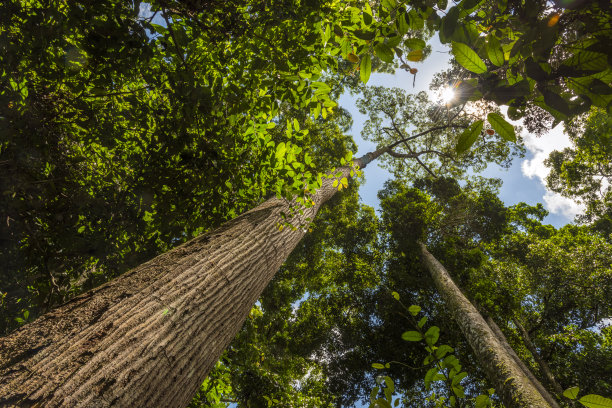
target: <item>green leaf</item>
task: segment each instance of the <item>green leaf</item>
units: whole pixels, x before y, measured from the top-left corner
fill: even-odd
[[[488,121],[496,132],[503,138],[508,141],[512,142],[516,142],[516,136],[514,127],[509,123],[500,115],[496,113],[489,113],[487,117]]]
[[[423,58],[423,50],[419,49],[411,51],[408,53],[406,58],[410,61],[417,62],[422,60]]]
[[[442,345],[437,349],[435,351],[435,357],[439,359],[443,358],[447,353],[452,352],[455,350],[451,347],[447,345]]]
[[[487,55],[489,59],[494,65],[498,66],[502,66],[505,62],[504,55],[501,45],[498,39],[493,35],[489,35],[486,45],[486,49]]]
[[[462,386],[458,385],[453,385],[452,388],[453,392],[460,398],[465,398],[464,388]]]
[[[410,27],[409,22],[409,18],[408,13],[405,12],[400,14],[399,18],[397,18],[396,23],[396,25],[401,36],[403,36],[408,31]]]
[[[452,385],[456,385],[460,383],[461,380],[467,376],[467,372],[461,372],[453,377],[452,380]]]
[[[480,74],[487,72],[486,66],[483,60],[479,57],[477,53],[468,46],[462,43],[452,42],[452,52],[456,59],[459,64],[470,71],[475,73]]]
[[[480,395],[476,397],[475,402],[475,408],[483,408],[489,406],[491,403],[489,396],[485,395]]]
[[[577,67],[580,69],[587,70],[602,71],[607,68],[607,56],[606,54],[590,51],[582,51],[577,53],[567,60],[564,64]]]
[[[460,3],[459,7],[461,7],[464,11],[469,12],[470,12],[480,4],[484,0],[464,0]]]
[[[312,83],[312,87],[316,88],[315,95],[318,95],[327,94],[331,91],[331,87],[325,83],[316,81]]]
[[[484,121],[480,120],[475,122],[467,129],[461,134],[458,140],[456,148],[456,153],[460,154],[466,151],[474,144],[481,132],[483,127],[483,122]]]
[[[80,226],[77,231],[79,232],[77,233],[81,233],[84,232],[84,231],[86,227],[84,226]]]
[[[380,43],[374,46],[374,48],[375,54],[383,61],[388,63],[392,63],[394,58],[394,53],[387,45],[383,43]]]
[[[429,369],[424,378],[426,389],[429,389],[432,381],[435,375],[438,374],[438,370],[437,367],[436,367]]]
[[[369,54],[365,54],[361,60],[360,67],[360,77],[362,81],[362,82],[367,83],[369,79],[371,72],[371,58]]]
[[[355,37],[365,41],[370,41],[374,39],[376,35],[375,31],[371,31],[365,32],[361,30],[355,30],[354,33]]]
[[[577,386],[569,388],[563,392],[563,396],[572,400],[577,398],[579,391],[579,387]]]
[[[380,388],[377,386],[373,388],[370,394],[370,399],[373,400],[375,399],[379,392]]]
[[[593,394],[589,394],[582,397],[578,400],[581,404],[589,408],[612,408],[612,400],[599,395]]]
[[[570,112],[568,102],[556,93],[548,90],[541,90],[541,92],[544,97],[544,101],[548,107],[552,108],[561,113],[568,116]]]
[[[417,305],[411,305],[408,309],[409,312],[414,316],[415,316],[421,311],[421,307]]]
[[[400,296],[397,292],[393,291],[392,294],[392,295],[395,299],[399,301],[400,297]]]
[[[406,341],[419,341],[423,339],[423,337],[420,332],[414,331],[407,331],[402,334],[402,339]]]
[[[389,392],[393,393],[395,390],[395,386],[393,381],[390,377],[386,376],[385,375],[384,382],[385,380],[386,389],[391,391]]]
[[[427,317],[425,316],[423,317],[422,317],[418,323],[418,327],[421,328],[424,326],[427,320]]]
[[[452,36],[456,29],[457,25],[458,17],[459,19],[460,9],[456,6],[451,8],[443,19],[440,34],[444,36],[448,39]],[[448,41],[442,41],[447,43]]]
[[[525,62],[525,69],[527,76],[537,81],[543,81],[548,79],[548,73],[542,68],[540,64],[534,61],[533,58],[528,58]]]
[[[426,45],[425,41],[421,39],[417,38],[410,38],[406,40],[405,39],[404,44],[405,46],[412,50],[422,50]]]
[[[436,326],[433,326],[429,328],[425,334],[425,339],[428,345],[433,346],[438,341],[439,337],[440,328]]]
[[[373,368],[378,369],[383,369],[385,368],[383,364],[377,363],[373,363],[372,366]]]
[[[277,159],[279,159],[285,156],[286,150],[286,146],[284,142],[282,142],[277,145],[275,155]]]
[[[389,402],[384,399],[380,398],[375,401],[376,407],[385,408],[392,408]]]

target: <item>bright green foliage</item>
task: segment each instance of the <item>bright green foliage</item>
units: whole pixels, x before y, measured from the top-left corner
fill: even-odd
[[[494,185],[476,184],[461,188],[453,179],[441,179],[415,182],[419,190],[411,189],[398,182],[390,183],[382,196],[383,224],[390,235],[388,246],[388,274],[397,269],[409,276],[402,279],[412,288],[423,287],[426,278],[410,266],[410,260],[417,255],[415,241],[419,239],[427,244],[452,274],[456,282],[471,300],[509,332],[509,341],[537,375],[539,369],[532,360],[521,339],[510,327],[512,317],[520,316],[542,356],[548,363],[558,381],[564,386],[571,386],[578,377],[588,392],[604,395],[610,394],[609,367],[612,361],[611,327],[594,328],[603,318],[612,315],[610,289],[612,246],[599,236],[591,234],[588,227],[569,226],[558,230],[541,224],[538,219],[546,215],[541,208],[522,205],[506,208],[495,195]],[[426,310],[440,307],[429,301]],[[402,296],[403,288],[391,286]]]
[[[504,139],[512,142],[516,142],[516,136],[515,131],[513,126],[506,121],[503,117],[498,114],[494,113],[489,113],[487,117],[488,121],[494,130]]]
[[[612,400],[599,395],[593,394],[588,394],[578,399],[581,404],[589,408],[612,408]],[[575,386],[568,389],[563,392],[563,396],[574,401],[577,397],[579,392],[579,387]]]
[[[304,197],[318,186],[317,175],[354,147],[337,125],[331,126],[310,115],[310,106],[339,119],[344,113],[331,110],[330,87],[322,82],[324,73],[336,69],[337,61],[328,48],[321,47],[321,19],[335,16],[331,2],[294,3],[280,1],[268,6],[258,2],[220,2],[209,8],[181,2],[151,3],[155,19],[124,2],[12,2],[0,5],[1,72],[0,89],[0,163],[4,194],[0,198],[5,225],[0,253],[2,261],[2,332],[15,328],[15,316],[22,316],[25,308],[35,315],[140,263],[252,207],[271,193]]]
[[[477,53],[473,51],[470,47],[464,44],[456,42],[452,42],[452,52],[457,62],[461,65],[468,70],[477,74],[481,74],[487,71],[486,65],[483,60],[479,57]]]
[[[457,153],[462,153],[469,149],[476,141],[480,135],[482,131],[483,127],[483,120],[478,120],[470,125],[459,137],[457,142],[456,149]]]
[[[460,362],[453,354],[454,348],[444,344],[437,344],[440,328],[436,326],[431,326],[425,331],[421,320],[417,323],[416,317],[422,308],[413,305],[406,309],[400,299],[396,298],[402,307],[410,313],[410,317],[406,316],[416,330],[405,332],[401,337],[407,341],[425,341],[425,349],[428,354],[423,361],[424,384],[427,395],[423,402],[434,403],[436,407],[449,407],[464,406],[466,398],[465,390],[461,383],[463,379],[467,377],[468,373],[462,370]],[[370,408],[397,406],[402,402],[401,397],[394,400],[393,395],[394,388],[392,378],[379,376],[376,383],[380,384],[379,378],[383,378],[388,386],[382,389],[384,396],[379,398],[380,386],[375,386],[370,394]],[[490,397],[492,390],[488,390],[488,395],[482,394],[474,398],[475,407],[489,407],[492,403]],[[373,364],[374,368],[381,369],[390,368],[390,363],[384,364]],[[400,362],[391,362],[397,364],[406,365]]]
[[[475,91],[500,105],[510,105],[516,120],[538,107],[545,110],[558,122],[586,112],[592,105],[610,111],[612,104],[612,71],[609,57],[609,44],[612,39],[609,14],[609,1],[580,2],[574,6],[559,6],[560,2],[551,3],[543,0],[521,2],[507,1],[496,2],[464,1],[450,9],[441,21],[440,40],[444,43],[452,43],[452,51],[458,63],[473,74],[478,74],[476,82],[469,85]]]
[[[383,156],[380,160],[398,175],[412,179],[432,174],[463,177],[468,169],[476,172],[482,170],[490,163],[508,166],[513,155],[521,155],[522,147],[515,145],[508,145],[500,136],[492,136],[482,132],[483,122],[476,119],[478,114],[467,113],[462,106],[447,108],[435,103],[423,92],[413,95],[399,89],[390,89],[379,87],[369,87],[364,90],[362,98],[358,100],[357,105],[361,113],[369,115],[362,132],[363,139],[374,141],[378,146],[387,146],[403,141],[393,148],[394,154]],[[458,158],[458,149],[462,153]]]
[[[594,110],[584,121],[576,120],[566,127],[573,146],[562,151],[556,151],[552,152],[546,163],[552,169],[546,181],[550,189],[566,196],[581,200],[586,206],[586,214],[582,217],[583,221],[592,222],[592,228],[607,237],[612,233],[612,118],[602,110]]]
[[[354,147],[340,127],[325,121],[346,118],[334,101],[345,85],[353,87],[357,69],[365,82],[374,70],[390,71],[390,60],[404,53],[403,39],[422,40],[425,21],[431,29],[438,17],[432,8],[388,1],[374,7],[357,0],[278,0],[263,2],[246,0],[199,2],[159,0],[150,3],[86,0],[73,2],[8,1],[0,5],[0,163],[2,182],[3,237],[0,254],[7,276],[3,275],[1,332],[10,331],[29,309],[33,317],[84,290],[97,285],[199,233],[224,222],[274,194],[310,205],[309,195],[319,186],[321,175]]]

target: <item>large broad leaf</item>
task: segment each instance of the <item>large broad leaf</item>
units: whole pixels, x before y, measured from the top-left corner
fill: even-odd
[[[404,45],[410,49],[413,50],[421,50],[426,47],[426,43],[424,40],[417,38],[410,38],[406,40],[405,39]]]
[[[362,40],[369,41],[373,40],[377,34],[373,31],[354,30],[354,36]]]
[[[526,72],[529,77],[538,81],[542,81],[548,79],[548,75],[546,71],[542,67],[539,63],[535,62],[532,58],[528,58],[525,62],[525,68]]]
[[[470,47],[462,43],[454,42],[452,44],[452,52],[456,59],[458,63],[468,70],[478,74],[486,73],[487,69],[483,60],[479,57],[477,53],[473,51]]]
[[[457,153],[461,154],[470,148],[475,142],[482,131],[483,125],[483,121],[479,120],[473,124],[461,134],[457,143],[456,149]]]
[[[502,66],[505,62],[504,55],[501,44],[497,38],[493,35],[489,35],[486,45],[486,49],[487,55],[489,59],[494,65],[498,66]]]
[[[490,406],[491,401],[488,395],[480,395],[476,397],[475,402],[475,408],[484,408]]]
[[[417,62],[422,60],[423,58],[423,50],[419,49],[420,50],[414,50],[409,52],[406,57],[409,61]]]
[[[579,387],[575,386],[570,388],[569,388],[563,392],[563,396],[570,399],[576,399],[579,392]]]
[[[409,21],[409,17],[407,12],[405,12],[400,14],[396,21],[396,25],[400,34],[402,36],[407,33],[407,32],[410,28]]]
[[[315,95],[319,96],[325,94],[329,94],[330,90],[331,92],[331,87],[327,84],[323,82],[316,81],[312,83],[312,86],[316,89],[315,91]]]
[[[599,395],[590,394],[584,396],[578,400],[581,404],[589,408],[612,408],[612,400]]]
[[[446,15],[442,20],[442,25],[441,29],[440,34],[446,38],[446,43],[453,34],[456,29],[460,12],[459,7],[455,6],[450,9]],[[445,40],[442,37],[441,40]]]
[[[488,121],[496,132],[503,138],[508,141],[516,142],[516,136],[514,127],[503,118],[503,117],[496,113],[489,113],[487,117]]]
[[[585,70],[604,71],[607,67],[607,55],[605,54],[592,51],[582,51],[577,53],[563,63],[567,65],[577,67],[580,69]]]
[[[431,346],[435,345],[439,338],[439,334],[440,330],[438,326],[433,326],[429,328],[425,334],[425,339],[428,345]]]
[[[387,45],[383,43],[378,44],[373,47],[377,57],[378,57],[383,61],[388,63],[392,63],[394,58],[394,53]]]
[[[361,60],[360,67],[360,77],[363,82],[366,83],[368,82],[371,72],[371,58],[369,54],[365,54]]]
[[[561,113],[568,116],[570,112],[568,102],[556,93],[552,91],[546,90],[540,90],[544,98],[544,101],[548,107],[552,108]]]
[[[414,331],[407,331],[402,334],[402,339],[406,341],[419,341],[423,339],[423,337],[420,332]]]

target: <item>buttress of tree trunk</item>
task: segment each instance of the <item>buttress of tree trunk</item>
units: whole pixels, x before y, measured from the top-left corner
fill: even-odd
[[[315,205],[289,219],[294,227],[278,228],[284,220],[280,214],[291,214],[292,203],[282,199],[273,198],[221,226],[145,263],[117,278],[72,300],[8,336],[0,339],[0,406],[39,407],[181,407],[187,405],[223,351],[239,330],[252,306],[290,253],[305,234],[309,220],[314,219],[319,207],[338,190],[332,186],[333,179],[324,178],[322,187],[313,198]],[[355,165],[361,167],[385,152],[384,148],[355,161]],[[340,167],[341,177],[349,177],[350,167]]]
[[[490,316],[487,316],[487,323],[497,337],[499,341],[509,354],[523,371],[540,393],[553,408],[561,408],[554,398],[535,376],[527,366],[520,358],[508,342],[504,334],[499,327]]]
[[[556,380],[553,374],[548,365],[540,355],[535,346],[532,342],[530,338],[529,334],[517,318],[513,318],[513,321],[518,330],[525,345],[532,355],[534,359],[540,368],[542,372],[548,382],[559,396],[563,395],[563,389],[559,383]]]
[[[504,348],[478,311],[455,284],[442,264],[429,252],[424,244],[420,243],[422,258],[439,292],[454,318],[458,324],[491,382],[507,407],[534,408],[551,408],[550,404],[543,397],[529,379]]]

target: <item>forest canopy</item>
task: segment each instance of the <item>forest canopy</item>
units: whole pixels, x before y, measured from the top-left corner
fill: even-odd
[[[550,406],[610,407],[612,391],[612,60],[612,25],[610,1],[464,0],[457,2],[421,0],[268,0],[38,1],[8,0],[0,5],[0,333],[8,339],[45,320],[49,313],[194,238],[222,232],[233,219],[275,199],[288,205],[273,230],[300,230],[304,235],[262,293],[234,334],[199,390],[185,390],[191,407],[385,407],[510,406],[425,261],[429,253],[446,269],[459,294],[465,297]],[[480,176],[487,166],[509,167],[525,154],[524,134],[541,136],[562,125],[572,145],[549,154],[547,188],[583,204],[587,210],[566,226],[546,225],[543,204],[507,203],[500,198],[501,180]],[[378,74],[411,74],[412,87],[421,78],[420,63],[430,57],[434,41],[452,57],[450,67],[436,74],[429,93],[371,84]],[[368,175],[367,161],[377,159],[392,176],[378,193],[379,211],[361,201],[358,189]],[[356,159],[361,139],[376,144],[377,154]],[[367,117],[357,143],[351,133],[356,112]],[[11,356],[10,343],[0,341],[0,356]],[[340,97],[352,95],[356,106],[341,106]],[[0,368],[11,374],[16,361],[6,359]],[[0,381],[0,405],[17,403],[6,397]],[[430,95],[451,92],[442,104]],[[322,207],[319,191],[332,191]],[[118,384],[100,385],[100,395]],[[196,324],[190,315],[181,324]]]

